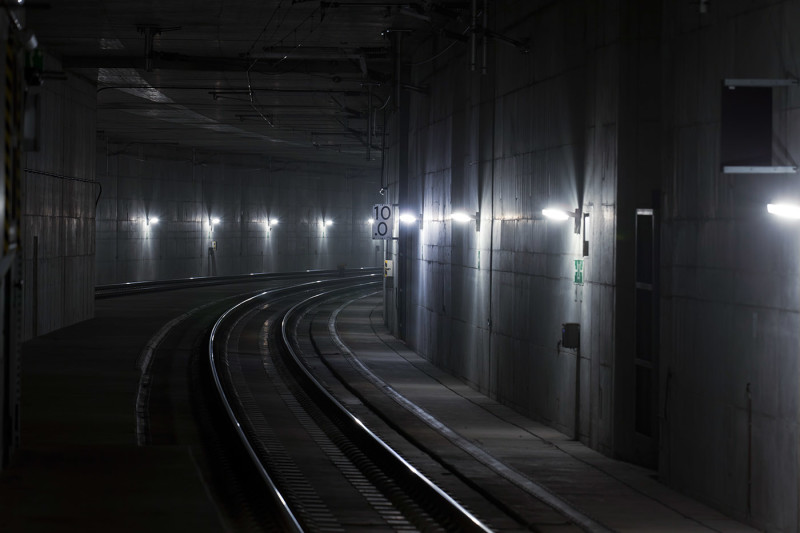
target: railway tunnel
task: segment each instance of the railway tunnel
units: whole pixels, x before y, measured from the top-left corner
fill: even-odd
[[[475,490],[476,483],[454,466],[464,453],[527,495],[499,491],[487,507],[468,496],[456,498],[492,529],[797,531],[800,517],[800,187],[797,182],[799,5],[795,1],[637,2],[632,0],[5,2],[0,9],[4,104],[0,518],[22,531],[177,527],[188,515],[194,528],[257,527],[227,508],[213,472],[187,440],[201,434],[194,384],[184,380],[212,322],[212,303],[311,282],[373,275],[374,292],[354,295],[334,316],[310,310],[298,347],[373,372],[399,405],[433,388],[431,374],[464,401],[499,413],[517,429],[499,425],[476,436],[479,413],[434,415],[436,401],[415,412],[414,424],[437,424],[454,450],[448,476]],[[354,523],[332,514],[306,517],[306,529],[355,529]],[[104,502],[93,513],[69,494],[81,486]],[[249,351],[270,350],[266,331],[241,327],[241,345],[263,334],[263,343]],[[372,397],[343,387],[357,405]],[[330,324],[342,343],[322,339]],[[429,457],[449,456],[426,441]],[[396,526],[425,529],[424,518]],[[277,318],[251,311],[271,325]]]

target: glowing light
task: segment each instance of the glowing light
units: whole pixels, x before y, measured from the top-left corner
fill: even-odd
[[[551,208],[546,208],[542,210],[542,214],[548,219],[561,221],[569,219],[569,214],[561,209]]]
[[[148,219],[148,225],[153,224],[158,224],[159,222],[159,218],[157,217],[152,217]]]
[[[330,226],[334,223],[333,222],[332,220],[328,220],[326,221],[325,222],[325,226]]]
[[[793,204],[768,204],[767,209],[769,213],[783,218],[800,219],[800,206]]]
[[[371,218],[368,218],[366,222],[367,225],[372,225],[374,223],[375,219]]]
[[[215,217],[211,219],[211,224],[214,225],[219,224],[221,221],[221,219],[217,217]]]
[[[454,221],[464,223],[464,222],[468,222],[474,218],[470,215],[464,212],[455,212],[450,215],[450,218]]]
[[[408,213],[404,213],[400,215],[399,220],[402,222],[407,224],[412,223],[417,221],[417,217],[415,215]]]

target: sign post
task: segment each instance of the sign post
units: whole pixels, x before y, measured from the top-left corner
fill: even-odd
[[[393,229],[394,225],[393,220],[393,210],[391,205],[385,204],[375,204],[373,207],[373,240],[387,240],[393,238]]]

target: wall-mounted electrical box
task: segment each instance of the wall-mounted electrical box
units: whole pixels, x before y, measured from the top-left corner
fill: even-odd
[[[580,323],[564,323],[562,326],[562,339],[561,343],[563,348],[579,349],[580,345]]]

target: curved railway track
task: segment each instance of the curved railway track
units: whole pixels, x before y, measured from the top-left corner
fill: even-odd
[[[314,530],[367,528],[372,531],[416,530],[489,531],[488,527],[406,461],[333,397],[311,372],[300,355],[293,333],[305,309],[334,294],[355,289],[347,287],[315,294],[295,304],[283,314],[279,322],[271,317],[269,304],[257,304],[258,297],[248,299],[225,313],[215,325],[209,341],[209,352],[214,380],[228,416],[254,466],[269,487],[285,528]],[[251,347],[237,342],[235,347],[229,345],[231,334],[243,322],[265,325],[261,336],[273,335],[272,342],[261,342],[264,349],[255,354]],[[300,463],[313,461],[320,455],[335,468],[314,467],[314,472],[307,472]],[[294,421],[282,416],[279,428],[263,414],[283,410],[293,413]],[[375,284],[364,284],[356,289],[374,289]],[[265,390],[264,381],[270,381],[270,390]]]
[[[332,276],[324,280],[274,280],[267,290],[243,292],[203,304],[169,323],[148,345],[138,419],[142,422],[142,444],[183,444],[191,447],[200,471],[230,531],[606,531],[600,526],[562,509],[504,479],[485,486],[471,480],[472,473],[485,467],[472,451],[457,450],[444,430],[416,418],[380,385],[365,379],[335,333],[334,317],[349,303],[376,291],[381,279],[376,275]]]

